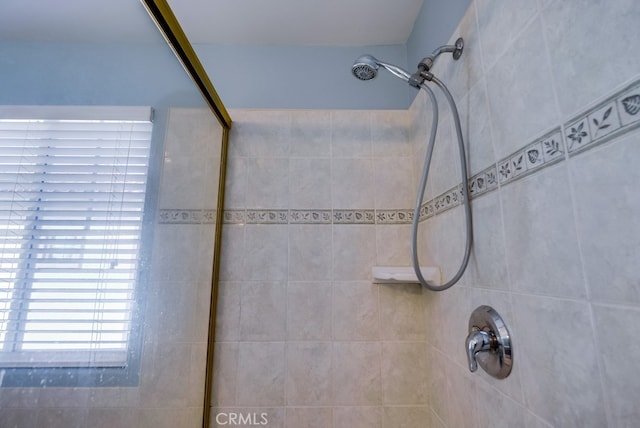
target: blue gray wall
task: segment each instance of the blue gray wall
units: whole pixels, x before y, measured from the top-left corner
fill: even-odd
[[[412,32],[408,40],[406,45],[408,65],[408,69],[413,70],[421,59],[426,56],[439,46],[446,44],[469,6],[472,0],[455,0],[441,1],[425,0],[418,16]]]
[[[468,6],[470,0],[451,0],[444,2],[425,0],[406,45],[337,47],[303,46],[235,46],[197,45],[195,49],[226,106],[230,108],[345,109],[406,109],[417,92],[387,73],[381,73],[373,82],[362,82],[353,78],[349,71],[354,59],[367,52],[387,62],[412,70],[420,59],[439,45],[446,43]],[[164,105],[201,106],[199,95],[160,37],[157,44],[135,45],[57,44],[0,42],[0,68],[3,78],[0,82],[0,104],[148,104],[158,108]]]
[[[6,42],[0,42],[0,104],[54,105],[58,104],[95,105],[150,105],[157,109],[169,106],[205,106],[199,93],[165,42],[161,38],[158,43],[137,45]]]
[[[374,81],[366,82],[359,81],[352,76],[350,69],[355,59],[361,55],[367,53],[404,67],[406,63],[406,49],[404,45],[352,47],[286,46],[236,46],[196,45],[196,52],[226,106],[232,108],[330,109],[364,109],[371,108],[406,109],[410,88],[383,72]]]
[[[232,108],[338,109],[406,109],[414,99],[416,91],[387,73],[382,73],[372,82],[361,82],[352,77],[350,67],[358,56],[369,53],[384,61],[412,70],[420,59],[437,47],[446,43],[470,4],[470,0],[453,0],[443,1],[425,0],[406,45],[339,47],[298,46],[234,46],[198,45],[194,48],[226,106]]]

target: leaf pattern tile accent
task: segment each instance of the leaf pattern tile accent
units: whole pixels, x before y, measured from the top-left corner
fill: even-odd
[[[517,154],[511,158],[511,165],[513,176],[515,177],[523,173],[527,170],[527,165],[525,159],[525,151]]]
[[[627,114],[634,116],[640,112],[640,94],[635,94],[630,96],[629,96],[622,99],[621,102]]]
[[[500,183],[504,183],[512,178],[513,174],[511,167],[511,161],[508,159],[498,164],[498,175],[499,181]]]
[[[640,122],[640,84],[625,91],[617,98],[618,108],[622,126],[627,126],[635,122]]]
[[[245,210],[225,210],[223,216],[223,223],[228,224],[243,224],[246,222],[245,217]]]
[[[621,102],[627,114],[634,116],[640,112],[640,94],[634,94],[634,95],[623,98]]]
[[[288,210],[247,210],[246,215],[247,224],[288,224],[289,220],[289,215]]]
[[[469,181],[469,195],[472,197],[476,196],[480,192],[478,188],[478,176],[474,176],[476,177],[472,177]]]
[[[482,193],[487,190],[487,181],[484,172],[479,174],[476,178],[475,183],[476,181],[476,186],[478,193]]]
[[[483,194],[492,190],[497,187],[497,178],[495,165],[477,174],[469,180],[469,194],[472,199]],[[460,201],[462,204],[462,193]]]
[[[440,196],[434,199],[434,205],[435,213],[437,214],[441,212],[443,207],[443,203],[442,196]]]
[[[413,221],[414,214],[413,210],[409,209],[405,209],[407,210],[397,210],[397,216],[398,224],[411,224]]]
[[[290,223],[295,224],[331,224],[332,220],[332,214],[331,210],[290,210]]]
[[[428,217],[432,217],[435,216],[436,212],[435,205],[435,201],[431,201],[428,205],[427,203],[427,213]]]
[[[333,224],[375,224],[375,214],[374,210],[334,210],[333,215]]]
[[[430,217],[428,214],[428,203],[423,203],[425,204],[421,205],[419,215],[419,221],[421,222],[425,220]],[[431,201],[429,201],[430,204],[434,203]]]
[[[610,102],[603,107],[589,114],[588,119],[592,136],[594,141],[603,137],[615,131],[621,127],[615,102]]]
[[[376,223],[379,224],[396,224],[397,222],[397,211],[391,210],[377,210],[376,213]]]
[[[587,118],[583,118],[565,127],[565,134],[567,139],[569,152],[575,151],[591,142],[591,138],[589,134],[589,127],[587,123]]]
[[[537,142],[525,149],[525,155],[526,167],[527,171],[540,167],[544,164],[543,146],[543,142]]]
[[[434,198],[433,202],[434,212],[434,216],[449,209],[456,207],[462,203],[462,187],[463,186],[459,185]]]
[[[485,173],[487,189],[488,190],[492,190],[498,187],[498,178],[497,171],[495,166],[492,166],[485,170]]]
[[[158,223],[163,224],[202,224],[202,210],[180,209],[161,209],[158,213]]]
[[[203,210],[202,213],[202,223],[205,224],[215,224],[217,217],[217,211],[215,210]]]
[[[422,221],[432,217],[436,214],[435,206],[435,202],[436,201],[432,200],[422,205],[421,210],[421,214],[420,221]],[[424,209],[424,217],[423,219],[422,213],[422,209]]]
[[[562,143],[562,138],[559,129],[547,137],[543,138],[541,143],[543,152],[544,162],[547,163],[563,157],[564,155],[564,147]]]
[[[570,141],[571,134],[566,132],[569,154],[573,155],[579,150],[583,150],[585,147],[598,144],[609,140],[640,125],[640,82],[636,81],[598,105],[582,114],[580,118],[575,120],[574,123],[580,123],[585,122],[589,129],[590,137],[589,141],[577,145]],[[569,127],[565,125],[565,129],[569,129]]]
[[[376,210],[376,224],[410,224],[413,220],[413,210]]]

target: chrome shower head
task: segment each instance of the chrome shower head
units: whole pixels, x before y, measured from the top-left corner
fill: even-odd
[[[364,55],[356,59],[352,67],[352,72],[355,77],[363,81],[370,80],[376,77],[377,73],[379,67],[378,62],[373,56],[369,55]]]
[[[458,38],[454,45],[448,45],[437,48],[432,54],[425,58],[419,63],[417,72],[412,75],[400,67],[380,61],[371,55],[364,55],[357,58],[352,67],[352,72],[355,77],[363,81],[370,80],[376,77],[379,68],[382,67],[395,76],[409,83],[411,86],[419,89],[425,80],[431,80],[433,76],[430,71],[436,58],[441,54],[447,52],[453,54],[453,59],[458,60],[462,53],[464,46],[464,42],[462,38]]]
[[[391,64],[385,63],[376,59],[376,58],[370,55],[364,55],[355,60],[352,68],[352,72],[355,77],[361,80],[370,80],[376,77],[378,69],[381,66],[395,76],[408,82],[411,76],[406,71],[401,68]]]

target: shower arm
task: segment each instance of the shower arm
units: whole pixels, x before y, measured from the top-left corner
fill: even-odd
[[[439,47],[428,56],[424,58],[419,62],[417,71],[409,78],[408,83],[417,89],[427,80],[431,81],[433,76],[430,72],[437,57],[443,53],[452,53],[453,59],[458,60],[461,56],[464,46],[464,42],[462,38],[458,38],[454,45],[446,45]]]

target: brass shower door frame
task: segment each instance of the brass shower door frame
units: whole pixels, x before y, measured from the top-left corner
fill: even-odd
[[[213,371],[215,336],[215,327],[220,267],[220,258],[222,225],[224,202],[229,132],[232,125],[231,118],[197,56],[191,44],[166,0],[141,0],[150,15],[179,60],[201,93],[205,101],[223,128],[221,154],[216,212],[212,278],[211,285],[211,294],[208,327],[208,334],[203,407],[203,415],[202,428],[209,428],[211,416],[211,393],[213,381]]]

